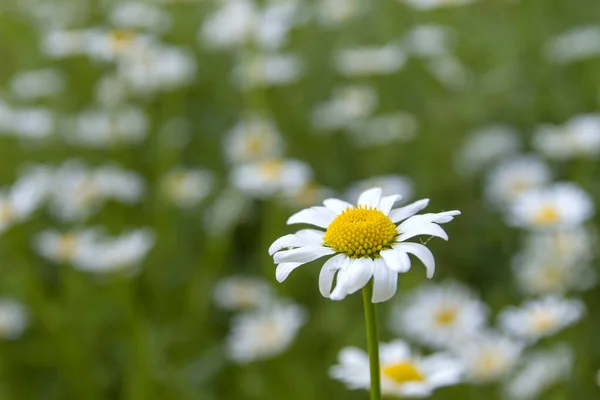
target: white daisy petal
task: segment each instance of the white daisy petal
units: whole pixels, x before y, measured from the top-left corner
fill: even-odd
[[[448,236],[446,232],[438,225],[434,223],[427,223],[429,224],[422,225],[416,228],[409,231],[403,232],[398,232],[401,233],[397,240],[400,241],[404,241],[413,237],[423,235],[435,236],[443,239],[448,241]]]
[[[278,251],[284,249],[288,249],[294,247],[300,247],[305,243],[294,234],[288,234],[278,239],[270,246],[269,250],[269,254],[272,255]]]
[[[288,225],[295,224],[308,224],[317,226],[323,228],[327,228],[331,223],[335,219],[336,215],[333,211],[325,207],[311,207],[311,208],[302,210],[295,214],[290,217],[287,222]]]
[[[331,198],[323,201],[323,204],[328,208],[338,214],[349,208],[353,208],[355,206],[350,203],[337,199]]]
[[[395,249],[388,250],[383,250],[380,254],[383,259],[389,268],[399,273],[404,273],[409,271],[411,267],[411,263],[409,257],[406,252],[399,251]]]
[[[422,261],[425,266],[427,270],[427,277],[432,278],[434,274],[435,270],[435,261],[434,257],[432,253],[426,246],[416,243],[410,243],[404,242],[396,245],[394,248],[414,255]]]
[[[366,191],[361,194],[358,200],[358,205],[361,206],[374,207],[378,207],[381,198],[382,192],[382,188],[373,188]]]
[[[330,299],[336,301],[343,300],[348,294],[347,288],[348,284],[348,276],[347,271],[352,261],[352,259],[346,257],[340,262],[338,275],[337,276],[336,285],[333,291],[331,292]]]
[[[383,259],[378,258],[374,260],[375,267],[373,277],[374,282],[372,300],[373,303],[377,303],[387,301],[396,293],[398,274],[387,267],[387,266]]]
[[[373,275],[374,267],[374,263],[372,259],[368,258],[359,258],[352,261],[345,272],[346,272],[346,286],[348,294],[352,294],[361,289],[367,284]]]
[[[339,254],[326,261],[321,269],[319,277],[319,288],[321,293],[325,298],[329,298],[331,293],[332,285],[334,278],[336,272],[341,268],[342,264],[346,258],[346,256],[342,254]]]
[[[402,221],[412,216],[427,206],[430,200],[428,199],[422,199],[415,202],[400,208],[392,210],[389,214],[389,218],[395,223]]]
[[[304,229],[295,233],[295,237],[296,236],[305,242],[306,245],[322,245],[323,239],[325,232],[313,229]]]
[[[282,263],[277,266],[276,271],[276,277],[277,281],[281,283],[282,282],[286,279],[293,270],[300,266],[304,264],[305,263]]]
[[[379,203],[378,208],[381,212],[387,216],[390,212],[391,211],[394,204],[398,201],[402,199],[402,195],[392,195],[390,196],[385,196],[381,199]]]
[[[328,247],[316,246],[305,246],[300,248],[284,251],[279,252],[274,255],[274,260],[276,264],[293,262],[306,263],[313,261],[324,256],[333,254],[336,252]]]

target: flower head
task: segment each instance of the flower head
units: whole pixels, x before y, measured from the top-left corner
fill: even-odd
[[[406,343],[400,340],[387,343],[381,343],[380,349],[381,367],[381,386],[383,395],[389,395],[407,397],[429,397],[435,388],[456,384],[460,381],[462,370],[461,364],[449,355],[440,353],[424,357],[414,354]],[[354,347],[346,347],[339,352],[339,364],[334,366],[330,370],[330,376],[345,383],[350,389],[366,389],[370,388],[369,360],[368,355],[363,351]]]
[[[300,211],[288,219],[288,224],[311,224],[326,230],[305,229],[280,238],[268,250],[278,265],[276,273],[277,280],[281,282],[297,267],[325,256],[333,256],[322,267],[319,280],[320,291],[324,297],[340,300],[364,287],[373,277],[374,287],[372,299],[374,303],[387,301],[396,293],[398,273],[407,272],[412,265],[408,254],[412,254],[421,260],[427,269],[427,277],[432,278],[435,267],[435,260],[430,250],[425,245],[406,241],[418,235],[436,236],[447,240],[448,236],[438,224],[449,222],[461,212],[455,210],[434,214],[414,215],[426,207],[429,200],[423,199],[403,207],[393,209],[394,204],[401,199],[400,195],[382,196],[381,188],[373,188],[362,193],[356,206],[338,199],[326,199],[323,207],[314,207]],[[332,292],[332,284],[337,272],[337,284]]]

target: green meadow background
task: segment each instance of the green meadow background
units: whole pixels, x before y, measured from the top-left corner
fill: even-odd
[[[341,193],[356,180],[384,174],[403,174],[415,181],[415,198],[431,197],[430,212],[459,208],[464,214],[446,227],[451,241],[432,240],[429,244],[437,259],[436,281],[452,278],[472,286],[495,311],[522,301],[509,268],[512,255],[518,250],[523,232],[506,227],[500,215],[485,209],[480,179],[464,179],[454,170],[454,157],[468,131],[493,123],[506,123],[516,127],[527,144],[535,126],[541,123],[562,123],[575,114],[599,111],[600,58],[562,66],[548,63],[542,51],[548,38],[575,26],[600,24],[600,7],[597,0],[485,0],[469,6],[417,13],[397,0],[372,1],[371,11],[337,28],[328,30],[312,20],[292,31],[286,49],[302,56],[306,69],[298,83],[242,93],[232,85],[229,74],[236,54],[209,50],[197,45],[196,32],[215,1],[164,5],[175,22],[162,41],[191,48],[198,57],[198,75],[192,85],[141,101],[152,122],[147,140],[138,146],[101,151],[67,147],[59,137],[31,143],[0,136],[0,187],[13,183],[26,163],[58,164],[69,158],[79,158],[94,166],[113,161],[144,176],[148,186],[147,196],[138,207],[109,204],[86,225],[105,225],[114,233],[129,227],[151,227],[158,237],[138,276],[100,278],[42,260],[32,249],[32,236],[56,223],[44,212],[0,235],[0,295],[18,298],[30,309],[31,325],[18,341],[0,341],[0,399],[88,400],[241,399],[367,399],[367,392],[351,391],[327,376],[328,368],[336,363],[337,352],[346,345],[366,347],[361,295],[356,294],[339,303],[322,298],[317,287],[319,262],[300,268],[283,284],[275,282],[275,268],[266,248],[278,237],[294,231],[284,223],[293,210],[275,201],[255,201],[248,217],[221,235],[209,235],[201,224],[205,210],[227,184],[229,168],[222,153],[223,137],[247,110],[257,111],[274,118],[286,141],[286,156],[309,162],[319,182]],[[257,275],[272,281],[279,296],[287,297],[309,309],[309,320],[289,350],[274,359],[238,366],[227,360],[224,345],[232,314],[218,310],[212,302],[213,287],[220,278],[237,274]],[[332,66],[331,56],[335,49],[370,44],[380,45],[400,37],[417,24],[440,24],[456,30],[456,56],[472,73],[471,85],[460,91],[447,90],[430,74],[420,60],[411,58],[399,73],[364,79],[344,79]],[[0,0],[0,98],[8,89],[9,78],[19,71],[54,65],[67,75],[67,91],[54,101],[38,103],[58,113],[74,113],[92,103],[94,84],[107,68],[82,57],[49,61],[39,50],[39,32],[28,12],[36,5]],[[318,136],[310,122],[310,112],[317,103],[328,99],[335,85],[359,81],[371,85],[380,97],[376,114],[401,110],[412,113],[419,121],[418,135],[411,141],[363,149],[354,147],[343,132]],[[581,296],[589,309],[585,319],[546,342],[566,341],[574,348],[575,364],[571,380],[542,395],[544,399],[597,399],[600,392],[593,379],[600,365],[600,289],[594,288]],[[217,173],[217,186],[211,199],[188,211],[178,209],[161,199],[159,180],[168,170],[179,165],[206,168]],[[600,208],[600,165],[592,160],[552,164],[555,179],[575,180],[591,194]],[[396,338],[386,327],[388,311],[410,289],[426,281],[423,267],[419,264],[400,278],[398,295],[378,308],[383,341]],[[191,120],[192,132],[188,145],[180,149],[167,145],[157,129],[166,121],[179,115]],[[437,390],[432,399],[500,399],[498,386],[461,385]],[[87,1],[94,11],[81,27],[104,24],[101,4]]]

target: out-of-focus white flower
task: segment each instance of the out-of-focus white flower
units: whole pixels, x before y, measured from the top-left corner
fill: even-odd
[[[53,229],[44,231],[34,237],[33,246],[37,253],[44,258],[54,263],[65,264],[77,264],[85,262],[84,257],[87,257],[89,253],[86,248],[92,245],[97,240],[100,235],[99,229],[94,228],[85,229],[61,232]]]
[[[449,90],[463,90],[469,85],[471,78],[471,72],[462,64],[458,58],[448,55],[441,56],[432,58],[427,61],[427,66],[436,79]]]
[[[179,88],[192,82],[196,75],[197,66],[195,57],[187,49],[174,46],[154,44],[146,46],[136,46],[124,54],[118,61],[118,67],[117,74],[127,85],[132,92],[142,95]]]
[[[399,45],[389,44],[381,47],[362,47],[346,49],[337,51],[334,56],[335,65],[340,73],[349,77],[392,74],[397,71],[405,64],[406,57]]]
[[[115,108],[125,102],[129,93],[126,83],[119,76],[112,74],[106,75],[97,80],[95,88],[95,99],[98,104],[104,107],[111,108]]]
[[[278,195],[281,196],[288,196],[296,192],[302,187],[312,180],[313,172],[309,165],[301,161],[286,159],[272,159],[237,166],[230,172],[230,180],[233,186],[242,192],[250,196],[258,198],[267,198]]]
[[[295,191],[290,192],[286,194],[285,199],[292,208],[305,208],[322,201],[331,196],[332,190],[319,184],[315,181],[309,181]]]
[[[331,99],[316,106],[312,113],[312,122],[315,127],[320,130],[330,131],[338,129],[350,128],[370,115],[371,115],[377,106],[378,100],[376,92],[370,87],[366,85],[347,85],[349,86],[338,87],[334,91]]]
[[[53,69],[42,69],[22,72],[12,78],[10,83],[13,92],[20,98],[26,100],[33,100],[58,94],[64,90],[65,84],[65,80],[63,75],[59,70]]]
[[[573,353],[570,347],[565,344],[560,344],[549,350],[538,351],[527,356],[525,363],[518,372],[504,387],[507,398],[518,400],[532,400],[538,398],[543,392],[559,382],[568,380],[570,376],[573,364]]]
[[[218,196],[208,208],[204,214],[203,225],[206,232],[212,236],[220,236],[230,231],[235,225],[246,217],[249,211],[251,204],[250,198],[241,193],[237,190],[233,188],[227,188]]]
[[[529,190],[517,199],[510,208],[508,218],[511,225],[533,229],[550,229],[575,227],[583,223],[594,215],[594,205],[589,194],[574,183],[566,182],[560,182],[547,187]]]
[[[569,30],[550,39],[546,45],[544,50],[547,57],[554,62],[564,64],[595,57],[600,56],[600,28],[596,26],[581,26]]]
[[[363,0],[322,0],[315,4],[316,9],[314,13],[319,22],[327,26],[335,26],[345,22],[363,13],[367,9],[366,5],[367,3]]]
[[[121,145],[130,145],[137,144],[143,141],[146,137],[149,126],[148,119],[143,110],[133,106],[122,106],[114,110],[90,109],[82,112],[64,123],[64,135],[67,142],[71,144],[87,148],[107,149]]]
[[[55,216],[62,220],[69,221],[78,221],[85,219],[97,211],[106,200],[113,200],[128,204],[138,203],[144,194],[145,186],[143,180],[135,173],[123,170],[115,166],[106,166],[100,167],[95,170],[91,170],[74,159],[63,164],[56,172],[50,200],[51,210]]]
[[[466,286],[453,282],[448,282],[440,285],[424,285],[420,287],[404,299],[401,305],[395,308],[390,321],[391,328],[398,334],[407,334],[414,340],[426,345],[442,348],[447,348],[457,342],[476,335],[486,322],[488,314],[488,309]]]
[[[202,43],[215,48],[229,48],[243,45],[249,41],[253,42],[266,49],[278,49],[285,43],[289,30],[302,19],[301,1],[293,0],[285,0],[271,3],[260,9],[252,0],[230,0],[221,4],[220,8],[206,18],[202,27],[198,34],[198,38]]]
[[[0,134],[10,135],[25,139],[43,139],[48,137],[54,132],[55,126],[55,117],[50,110],[41,107],[19,108],[13,108],[5,104],[0,101]]]
[[[395,203],[401,199],[400,195],[382,196],[382,188],[373,188],[362,193],[356,205],[337,199],[326,199],[321,207],[313,207],[301,211],[288,218],[288,224],[310,224],[326,230],[305,229],[282,237],[275,241],[268,250],[277,265],[276,277],[279,282],[284,281],[295,268],[323,257],[331,256],[322,267],[319,279],[319,288],[323,297],[340,300],[361,289],[373,278],[373,303],[387,301],[396,293],[398,274],[407,272],[411,267],[409,253],[419,258],[426,266],[428,278],[432,278],[435,267],[435,260],[430,250],[422,244],[405,241],[411,238],[422,235],[435,236],[448,239],[447,233],[437,224],[447,223],[461,213],[456,210],[433,214],[414,215],[427,206],[429,199],[423,199],[403,207],[393,209]],[[337,273],[336,286],[332,292],[333,281]]]
[[[55,58],[66,58],[85,54],[87,50],[87,46],[90,35],[93,35],[93,30],[67,30],[57,29],[45,33],[41,39],[41,46],[43,51],[48,57]]]
[[[248,57],[243,57],[239,60],[232,73],[232,78],[237,85],[245,89],[251,89],[256,87],[269,86],[279,86],[289,84],[297,81],[300,77],[303,69],[301,60],[298,56],[285,54],[255,54]]]
[[[145,29],[156,32],[164,32],[170,27],[171,23],[170,15],[160,8],[142,1],[125,1],[116,4],[110,13],[110,20],[114,26],[121,28],[138,28]]]
[[[355,182],[346,190],[346,198],[352,203],[357,202],[361,194],[370,188],[377,187],[381,188],[383,196],[389,196],[401,192],[403,201],[409,201],[413,198],[414,190],[414,185],[411,179],[405,176],[399,175],[382,175]]]
[[[537,129],[533,138],[533,145],[535,149],[547,156],[554,159],[563,160],[578,157],[590,158],[595,159],[600,157],[600,114],[585,114],[573,117],[562,126],[544,125]]]
[[[232,322],[232,328],[227,340],[229,356],[237,363],[243,364],[258,360],[272,358],[285,352],[291,345],[297,334],[300,327],[304,325],[307,319],[307,312],[298,305],[287,303],[277,303],[269,307],[237,315]]]
[[[526,155],[513,157],[503,161],[492,170],[488,175],[486,180],[485,193],[487,201],[494,206],[505,208],[511,205],[522,195],[531,189],[540,187],[549,183],[551,179],[551,173],[550,169],[546,163],[538,157],[534,155]]]
[[[29,314],[25,307],[19,302],[13,299],[7,298],[0,298],[0,339],[9,340],[13,340],[19,338],[23,333],[29,324]]]
[[[134,32],[134,31],[126,29],[105,30],[97,29],[89,32],[86,39],[86,46],[85,50],[87,55],[93,60],[106,61],[116,61],[121,57],[129,54],[129,53],[138,49],[150,47],[154,40],[151,36]]]
[[[496,332],[486,331],[479,331],[475,336],[467,337],[454,348],[454,351],[465,367],[467,377],[470,381],[481,383],[485,383],[498,380],[503,378],[513,371],[520,359],[523,348],[523,344],[513,340]]]
[[[564,299],[560,297],[548,295],[538,300],[529,300],[522,304],[521,307],[509,307],[502,311],[499,316],[499,321],[503,328],[506,332],[519,338],[534,342],[543,337],[550,336],[573,324],[583,317],[585,310],[585,304],[579,300],[573,299]]]
[[[475,173],[497,161],[518,151],[522,144],[518,133],[509,127],[501,125],[493,125],[473,131],[466,139],[464,144],[456,156],[456,166],[459,172],[467,174]]]
[[[442,7],[447,7],[467,5],[477,0],[402,0],[407,4],[416,9],[423,10],[429,10]]]
[[[266,280],[257,277],[241,276],[232,276],[234,277],[223,278],[216,284],[214,292],[214,300],[218,307],[227,310],[232,310],[236,311],[267,306],[274,298],[273,288]]]
[[[418,25],[410,30],[404,37],[405,46],[409,54],[424,58],[438,57],[449,54],[453,46],[455,32],[450,28],[438,25]]]
[[[415,354],[406,343],[400,340],[396,340],[391,343],[380,343],[381,383],[382,395],[404,397],[429,397],[436,388],[453,385],[460,382],[463,368],[458,361],[448,354],[438,353],[425,357]],[[338,364],[330,368],[330,376],[345,383],[350,389],[370,389],[369,356],[363,351],[354,347],[346,347],[341,350],[338,356]]]
[[[162,190],[164,195],[175,204],[180,207],[191,207],[198,204],[209,195],[213,188],[214,184],[214,177],[210,172],[199,169],[176,169],[168,173],[163,177],[162,184]]]
[[[513,270],[522,291],[527,294],[537,295],[555,293],[562,294],[572,290],[588,290],[596,284],[597,278],[595,271],[587,262],[593,257],[593,236],[583,228],[577,228],[546,233],[540,232],[531,234],[524,251],[518,254],[513,261]]]
[[[224,149],[225,155],[228,161],[233,164],[240,164],[259,161],[279,157],[283,154],[283,140],[274,122],[257,115],[246,115],[227,135],[224,144]]]
[[[596,383],[599,387],[600,385],[600,370],[598,370],[598,372],[596,374]]]
[[[406,113],[396,113],[392,114],[380,115],[359,121],[349,129],[349,136],[352,144],[359,148],[385,145],[401,141],[409,141],[415,137],[418,129],[418,121],[412,114]]]

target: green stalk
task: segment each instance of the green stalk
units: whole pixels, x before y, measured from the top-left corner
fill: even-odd
[[[373,279],[362,289],[363,295],[367,340],[367,344],[369,356],[370,364],[371,390],[371,400],[381,400],[380,368],[379,359],[379,343],[377,321],[375,305],[371,301],[373,290]]]

